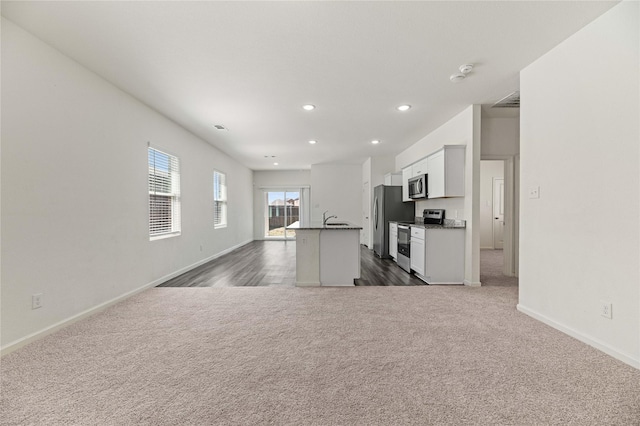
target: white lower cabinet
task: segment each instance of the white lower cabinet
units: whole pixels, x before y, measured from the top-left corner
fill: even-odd
[[[411,240],[411,269],[414,270],[416,276],[429,284],[463,284],[464,279],[465,229],[461,228],[454,229],[448,228],[425,228],[412,227]],[[414,237],[414,230],[423,232],[416,232],[417,237]]]
[[[389,223],[389,255],[395,260],[393,261],[397,261],[397,223]]]
[[[411,227],[410,252],[410,260],[411,268],[416,274],[423,275],[425,274],[425,229],[418,227]]]

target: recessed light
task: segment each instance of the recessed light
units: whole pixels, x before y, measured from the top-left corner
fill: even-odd
[[[272,164],[276,166],[280,164],[278,162],[274,162],[274,163]]]
[[[403,112],[409,110],[411,107],[411,105],[401,105],[397,107],[398,110]]]
[[[303,105],[302,108],[307,111],[311,111],[311,110],[315,109],[315,105],[309,104],[305,104],[307,105]]]
[[[372,140],[371,143],[375,145],[375,144],[379,144],[380,141],[378,140]]]
[[[314,144],[318,143],[317,142],[316,140],[309,140],[308,143],[313,145]]]

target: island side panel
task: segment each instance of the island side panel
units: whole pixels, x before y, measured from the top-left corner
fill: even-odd
[[[360,254],[359,229],[339,230],[323,229],[320,234],[320,281],[322,286],[354,286],[354,279],[360,278]]]
[[[300,229],[296,231],[296,286],[320,286],[320,229]]]

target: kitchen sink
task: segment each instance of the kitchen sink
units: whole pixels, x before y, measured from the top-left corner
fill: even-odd
[[[333,223],[326,223],[326,226],[346,226],[350,225],[347,223],[343,223],[335,222]]]

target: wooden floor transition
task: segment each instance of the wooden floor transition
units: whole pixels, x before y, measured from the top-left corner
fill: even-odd
[[[296,269],[295,264],[295,241],[254,241],[244,246],[159,285],[158,287],[220,287],[243,286],[295,286]],[[423,281],[407,273],[397,266],[392,259],[380,259],[367,247],[361,245],[361,278],[356,281],[355,285],[378,286],[401,286],[426,285]]]

